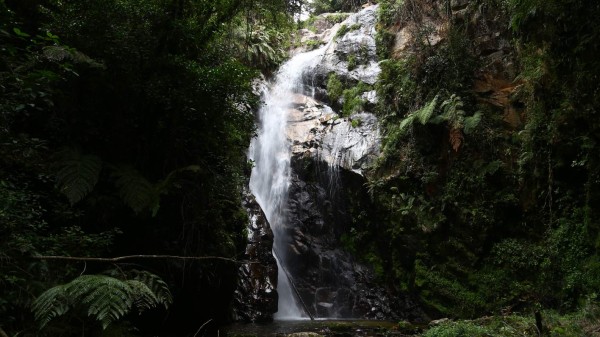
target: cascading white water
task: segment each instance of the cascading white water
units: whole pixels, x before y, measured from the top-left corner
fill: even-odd
[[[286,256],[286,240],[285,233],[286,219],[285,208],[290,180],[290,146],[286,133],[286,126],[294,92],[302,92],[302,74],[313,67],[321,59],[327,46],[310,52],[298,54],[285,63],[280,69],[273,84],[264,94],[264,103],[259,112],[259,127],[257,137],[253,139],[248,155],[255,165],[251,174],[250,185],[251,192],[256,196],[257,201],[261,206],[275,234],[274,252],[278,261],[279,272],[278,281],[278,290],[279,296],[278,311],[275,315],[275,319],[300,319],[309,318],[299,304],[287,275],[284,263]]]

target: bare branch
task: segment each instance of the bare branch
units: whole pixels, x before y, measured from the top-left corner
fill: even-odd
[[[184,256],[162,255],[132,255],[115,257],[111,258],[89,257],[54,256],[49,256],[40,255],[36,256],[33,256],[34,259],[47,260],[87,261],[94,262],[106,262],[110,263],[119,262],[127,260],[154,259],[165,259],[188,260],[220,260],[240,264],[253,264],[258,262],[239,260],[231,258],[216,256]]]

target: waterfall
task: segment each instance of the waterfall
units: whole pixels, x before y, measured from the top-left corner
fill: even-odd
[[[298,302],[293,286],[287,276],[285,263],[286,259],[287,245],[289,239],[286,235],[287,218],[285,209],[290,181],[290,146],[286,132],[289,110],[292,106],[292,94],[303,91],[302,76],[321,59],[327,46],[316,50],[296,55],[281,66],[273,83],[264,93],[264,102],[259,111],[259,125],[257,137],[253,138],[248,155],[255,165],[252,171],[250,182],[250,188],[264,212],[275,234],[274,253],[278,261],[279,273],[278,281],[279,309],[275,315],[275,319],[302,319],[308,317]]]
[[[263,210],[274,234],[273,252],[279,269],[277,291],[279,295],[278,308],[275,319],[306,319],[310,315],[320,318],[368,316],[364,310],[380,306],[371,299],[354,294],[356,289],[371,290],[370,279],[358,271],[351,255],[335,245],[339,243],[339,235],[344,231],[348,216],[343,204],[344,200],[337,201],[338,191],[348,171],[359,175],[378,153],[378,135],[376,118],[367,111],[355,112],[352,116],[340,118],[330,107],[315,98],[315,92],[320,97],[327,78],[333,72],[346,79],[345,85],[362,82],[373,86],[380,70],[375,53],[375,29],[377,6],[370,6],[350,16],[340,24],[318,33],[319,38],[328,39],[328,43],[318,49],[296,55],[282,65],[273,80],[262,91],[263,104],[258,112],[258,132],[251,144],[248,156],[254,163],[250,181],[250,189]],[[363,58],[359,66],[350,70],[348,56],[360,52]],[[308,173],[313,181],[305,181],[304,170],[309,169],[317,171]],[[341,26],[351,27],[338,36],[337,32]],[[294,172],[291,167],[292,158],[301,160],[294,163]],[[352,123],[352,118],[358,118],[358,127]]]

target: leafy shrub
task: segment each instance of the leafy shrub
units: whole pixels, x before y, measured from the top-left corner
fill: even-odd
[[[337,13],[335,14],[327,15],[325,20],[332,24],[335,24],[343,22],[347,17],[348,19],[349,14],[345,13]]]
[[[344,36],[346,33],[350,31],[349,27],[345,24],[342,24],[338,29],[334,37],[334,39],[337,39]]]
[[[432,328],[425,333],[422,337],[485,337],[490,335],[490,331],[483,327],[467,321],[460,321],[458,322],[451,322],[440,325]]]
[[[365,101],[362,97],[363,93],[371,90],[371,86],[370,86],[363,82],[359,82],[355,87],[350,88],[343,91],[343,100],[342,115],[348,116],[354,113],[359,112],[364,109]]]
[[[348,71],[350,71],[354,70],[357,66],[357,59],[356,55],[353,54],[348,57],[348,63],[347,67]]]
[[[328,78],[327,85],[327,92],[330,102],[334,103],[338,101],[342,96],[343,92],[343,85],[341,81],[335,73],[331,73]]]
[[[100,322],[104,330],[113,322],[121,318],[135,308],[139,313],[163,305],[166,309],[172,302],[171,294],[165,282],[157,276],[148,272],[134,271],[129,279],[123,280],[104,275],[83,275],[76,278],[67,284],[56,286],[45,291],[33,302],[32,309],[36,319],[42,328],[48,324],[53,318],[63,315],[74,308],[83,307],[87,308],[87,315],[93,317]]]

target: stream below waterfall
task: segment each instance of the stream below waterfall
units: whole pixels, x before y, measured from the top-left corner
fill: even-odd
[[[292,336],[295,337],[317,337],[321,336],[336,337],[380,336],[414,336],[422,330],[420,327],[411,325],[400,325],[396,322],[382,321],[342,320],[288,321],[281,320],[268,324],[244,324],[246,323],[235,324],[225,327],[220,332],[220,336],[231,337],[276,337]]]

